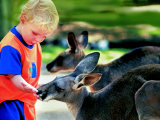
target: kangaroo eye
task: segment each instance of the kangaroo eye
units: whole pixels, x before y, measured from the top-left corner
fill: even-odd
[[[59,92],[63,92],[65,90],[61,88],[57,86],[56,86],[56,91]]]
[[[81,82],[78,86],[78,88],[82,87],[83,85]]]

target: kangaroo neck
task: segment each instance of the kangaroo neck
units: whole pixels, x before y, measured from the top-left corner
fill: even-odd
[[[77,114],[83,103],[85,98],[86,97],[90,94],[89,93],[85,87],[83,88],[82,89],[75,92],[74,91],[74,95],[72,95],[72,100],[71,101],[66,103],[68,108],[72,115],[76,118]]]

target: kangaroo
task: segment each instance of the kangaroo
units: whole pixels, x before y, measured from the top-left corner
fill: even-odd
[[[103,88],[111,82],[119,77],[120,77],[128,71],[139,66],[149,64],[159,64],[160,62],[160,49],[159,47],[149,46],[145,46],[147,47],[142,47],[136,48],[127,53],[126,54],[110,63],[102,65],[97,65],[95,69],[91,72],[94,73],[101,73],[102,75],[101,79],[96,83],[92,86],[90,86],[91,91],[95,91],[99,90]],[[46,67],[47,67],[48,71],[49,71],[53,73],[60,71],[64,71],[73,70],[76,66],[84,57],[85,56],[84,51],[88,43],[88,33],[87,31],[83,31],[78,39],[77,40],[73,32],[70,32],[68,35],[68,41],[69,49],[63,52],[52,61],[53,62],[48,63]]]
[[[41,100],[46,101],[54,99],[55,100],[61,101],[66,103],[69,109],[76,120],[138,120],[138,116],[136,111],[135,104],[134,96],[137,90],[148,80],[154,79],[155,81],[160,79],[159,73],[160,74],[160,64],[141,66],[131,70],[125,74],[121,77],[115,80],[101,90],[94,92],[88,92],[85,87],[93,84],[101,78],[101,73],[94,73],[92,72],[96,67],[97,62],[99,57],[99,53],[95,52],[84,57],[76,67],[74,71],[67,75],[63,76],[59,76],[49,83],[42,86],[38,90],[38,94]]]
[[[160,120],[160,82],[158,81],[150,80],[152,81],[146,81],[148,82],[144,83],[142,87],[136,92],[135,97],[136,108],[138,113],[139,119],[140,120]]]
[[[83,31],[79,37],[78,38],[78,42],[76,39],[74,33],[70,32],[69,34],[68,32],[68,42],[67,40],[69,48],[56,57],[52,62],[48,63],[46,67],[49,72],[54,73],[61,71],[70,71],[74,70],[74,69],[79,62],[84,58],[85,54],[84,55],[84,50],[86,47],[88,43],[88,33],[87,31]]]

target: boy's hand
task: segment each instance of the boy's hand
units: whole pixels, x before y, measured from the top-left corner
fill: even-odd
[[[28,83],[26,84],[25,82],[21,82],[22,86],[23,86],[23,90],[24,92],[33,93],[36,98],[40,98],[39,97],[36,93],[38,92],[38,90],[29,84]]]
[[[24,90],[22,91],[32,93],[37,93],[39,91],[31,85],[26,82],[22,81],[21,82],[20,84],[22,85],[22,89],[20,90]]]
[[[25,92],[30,93],[34,93],[35,96],[38,91],[36,88],[26,82],[21,76],[22,75],[17,75],[11,76],[10,74],[9,78],[10,77],[13,84],[19,89]]]

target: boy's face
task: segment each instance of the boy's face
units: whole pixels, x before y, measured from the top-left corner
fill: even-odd
[[[22,24],[20,25],[22,25],[21,34],[24,40],[28,45],[32,45],[42,42],[47,36],[51,34],[51,32],[49,32],[45,31],[45,32],[41,30],[38,24],[28,23],[29,22]]]

